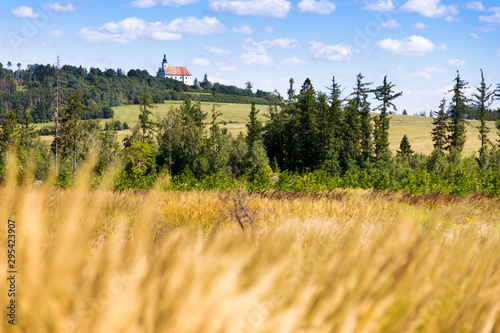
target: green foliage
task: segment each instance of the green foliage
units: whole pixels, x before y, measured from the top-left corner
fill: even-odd
[[[448,114],[449,122],[448,127],[449,137],[448,135],[449,145],[449,149],[453,148],[460,152],[462,151],[466,140],[466,134],[464,114],[466,113],[467,109],[466,103],[468,101],[464,94],[464,92],[468,83],[462,80],[458,71],[457,72],[457,76],[455,80],[455,84],[453,88],[450,92],[453,92],[452,100]]]
[[[400,147],[398,151],[397,150],[397,155],[404,156],[411,156],[414,152],[411,148],[411,146],[408,137],[405,135],[404,135],[400,143]]]

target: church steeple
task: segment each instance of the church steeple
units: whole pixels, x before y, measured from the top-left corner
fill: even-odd
[[[163,78],[167,77],[166,76],[166,74],[168,66],[168,62],[166,58],[166,54],[164,54],[164,57],[162,63],[161,69]]]

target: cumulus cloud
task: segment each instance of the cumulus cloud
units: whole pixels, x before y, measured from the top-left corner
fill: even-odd
[[[192,58],[191,64],[198,66],[208,67],[211,66],[211,62],[207,59],[203,58],[194,58],[193,60]]]
[[[198,19],[194,17],[188,17],[184,18],[179,18],[172,21],[166,25],[166,29],[171,32],[184,33],[198,35],[209,35],[218,33],[222,33],[226,31],[226,27],[215,17],[205,17],[202,19]]]
[[[428,25],[420,22],[418,22],[412,25],[412,27],[413,29],[418,30],[423,30],[428,28]]]
[[[477,40],[482,39],[480,36],[475,33],[471,33],[468,35]]]
[[[474,1],[466,3],[466,8],[472,10],[480,11],[484,11],[485,9],[484,4],[483,6],[482,1]]]
[[[262,54],[254,52],[248,52],[241,55],[240,60],[243,63],[249,65],[255,65],[270,66],[274,64],[273,60],[270,56],[266,54]]]
[[[291,2],[284,0],[214,0],[210,0],[209,9],[216,12],[227,13],[231,14],[249,16],[266,17],[283,18],[287,16],[291,8]]]
[[[451,59],[448,61],[448,65],[453,66],[465,66],[467,64],[465,60],[457,59]]]
[[[444,5],[440,4],[440,0],[409,0],[401,6],[401,10],[411,13],[417,13],[425,17],[436,18],[446,17],[450,17],[459,13],[456,5]]]
[[[32,8],[27,6],[20,6],[12,9],[12,11],[11,11],[14,16],[22,18],[37,18],[39,15],[35,13],[34,12]]]
[[[70,3],[68,3],[65,5],[60,4],[59,2],[54,2],[56,3],[49,4],[44,8],[46,8],[52,11],[59,12],[66,12],[75,11],[75,7]]]
[[[46,33],[48,35],[52,37],[56,37],[56,38],[64,36],[64,31],[57,29],[55,30],[51,30]]]
[[[409,37],[402,40],[394,40],[390,38],[381,41],[375,44],[376,46],[387,52],[397,55],[418,56],[423,56],[433,52],[437,49],[434,43],[423,37],[414,35]]]
[[[490,15],[480,15],[479,17],[479,21],[486,23],[500,23],[500,12],[495,12],[494,14]]]
[[[401,24],[394,19],[391,20],[387,22],[383,23],[382,22],[380,26],[383,28],[394,29],[400,28],[401,26]]]
[[[285,58],[280,61],[284,64],[289,64],[296,65],[307,64],[307,61],[298,58],[294,56],[294,57]]]
[[[94,27],[84,27],[77,33],[82,40],[93,43],[128,43],[135,40],[149,39],[166,41],[171,40],[180,40],[182,37],[182,33],[201,35],[206,35],[224,32],[226,27],[215,18],[206,17],[202,19],[197,19],[193,17],[181,18],[176,19],[168,23],[158,22],[148,22],[142,19],[131,17],[118,22],[110,22],[98,28]]]
[[[320,42],[311,41],[311,49],[314,58],[321,60],[336,61],[346,61],[351,59],[352,55],[352,47],[349,45],[339,44],[330,46]]]
[[[329,14],[335,11],[336,7],[334,3],[330,1],[326,0],[314,1],[316,0],[303,0],[299,2],[297,6],[301,12],[306,12],[318,14],[325,15]]]
[[[394,5],[392,0],[378,0],[374,1],[368,1],[364,8],[365,10],[376,11],[391,11],[395,9]]]
[[[431,76],[428,72],[422,71],[420,72],[418,72],[400,76],[399,78],[403,80],[424,79],[430,79],[431,77]]]
[[[239,27],[233,27],[233,32],[243,34],[253,34],[253,31],[251,27],[245,24],[243,24],[243,25],[238,28]]]
[[[156,6],[173,6],[178,7],[197,2],[199,0],[164,0],[160,1],[154,0],[135,0],[125,5],[129,7],[140,8],[150,8]]]
[[[425,67],[425,71],[429,73],[441,73],[439,74],[445,73],[447,72],[447,68],[437,67]]]
[[[222,55],[226,54],[230,54],[231,52],[227,50],[222,49],[214,47],[204,47],[205,51],[215,54]]]
[[[293,49],[299,48],[301,43],[296,39],[280,38],[272,40],[266,40],[259,42],[255,42],[252,38],[248,38],[243,42],[242,50],[246,52],[253,52],[262,54],[267,53],[267,49],[270,48]]]

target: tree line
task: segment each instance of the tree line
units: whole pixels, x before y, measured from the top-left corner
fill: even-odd
[[[402,138],[399,149],[394,156],[389,148],[389,133],[391,114],[397,111],[396,102],[402,94],[386,76],[379,85],[367,82],[362,74],[357,75],[355,85],[349,94],[343,96],[343,89],[334,77],[328,93],[315,90],[310,80],[306,79],[297,92],[292,78],[286,96],[277,95],[277,99],[265,109],[266,123],[260,121],[258,104],[251,102],[246,133],[232,136],[224,126],[217,93],[212,92],[212,109],[210,113],[202,111],[200,99],[185,99],[179,108],[172,107],[165,117],[153,120],[152,114],[155,104],[149,85],[145,83],[137,96],[139,112],[138,122],[120,146],[116,131],[122,124],[115,122],[83,121],[82,116],[88,108],[81,92],[77,89],[60,102],[60,109],[53,107],[56,124],[55,137],[50,147],[39,139],[33,129],[30,110],[19,120],[11,110],[1,125],[0,174],[5,175],[7,156],[13,152],[19,156],[17,177],[20,183],[31,171],[36,179],[42,179],[53,170],[57,174],[56,185],[63,187],[68,186],[78,166],[92,154],[96,155],[92,182],[96,185],[114,169],[119,173],[114,182],[114,189],[147,189],[160,179],[169,179],[170,188],[180,189],[195,188],[224,188],[235,186],[235,180],[252,189],[323,190],[338,187],[356,187],[401,190],[420,193],[475,191],[490,194],[500,195],[500,115],[497,109],[496,129],[498,133],[490,134],[485,115],[489,112],[494,99],[499,98],[498,90],[487,84],[481,71],[482,80],[471,99],[464,96],[467,85],[457,72],[449,104],[444,99],[434,114],[432,137],[435,149],[430,155],[415,154],[406,135]],[[472,105],[477,111],[481,144],[479,156],[461,157],[466,138],[464,113],[469,112]]]

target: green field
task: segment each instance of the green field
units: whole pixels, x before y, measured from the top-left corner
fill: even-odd
[[[433,145],[431,137],[432,126],[432,117],[411,116],[393,115],[392,114],[389,133],[390,145],[391,150],[395,153],[403,136],[406,134],[410,141],[412,148],[415,152],[428,154],[433,150]],[[220,103],[220,110],[223,114],[222,119],[227,122],[226,126],[232,134],[236,135],[240,132],[246,133],[245,123],[247,123],[250,110],[250,105],[245,104],[225,103]],[[138,120],[139,109],[139,105],[127,105],[113,108],[115,115],[113,119],[128,123],[131,128],[135,126]],[[468,155],[478,151],[480,144],[477,127],[480,123],[477,121],[470,121],[467,127],[467,141],[464,148],[464,154]],[[165,116],[170,108],[177,108],[184,102],[180,101],[168,101],[163,104],[157,104],[157,108],[153,109],[153,114],[157,117],[161,117]],[[206,102],[201,102],[202,110],[208,113],[207,122],[210,121],[210,114],[212,107],[212,103]],[[489,137],[493,142],[498,138],[493,122],[489,122],[490,131]],[[266,121],[267,106],[257,105],[257,109],[261,111],[259,115],[262,121]],[[129,130],[119,131],[118,136],[120,140],[130,132]],[[54,123],[37,124],[37,129]],[[44,140],[51,140],[51,137],[45,137]]]

